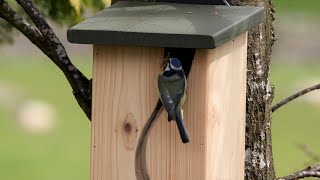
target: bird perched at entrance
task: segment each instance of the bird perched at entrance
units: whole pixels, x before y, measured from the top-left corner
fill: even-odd
[[[186,78],[180,60],[176,58],[170,58],[168,63],[164,71],[159,75],[158,80],[158,87],[161,101],[164,107],[168,114],[168,121],[176,120],[176,121],[180,136],[183,143],[189,143],[189,138],[187,132],[184,125],[182,105],[183,105],[185,98]]]

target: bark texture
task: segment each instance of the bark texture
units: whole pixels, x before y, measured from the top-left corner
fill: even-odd
[[[276,179],[279,180],[292,180],[303,179],[309,177],[316,177],[320,178],[320,164],[315,164],[317,165],[310,166],[305,169],[294,173],[284,177]]]
[[[269,78],[270,70],[270,61],[272,49],[271,49],[275,39],[274,29],[272,23],[274,20],[274,7],[271,0],[231,0],[233,5],[265,6],[265,22],[249,32],[248,41],[248,58],[247,81],[247,101],[246,124],[246,144],[245,179],[250,180],[271,180],[275,179],[272,149],[271,128],[271,105],[273,98],[274,90]]]

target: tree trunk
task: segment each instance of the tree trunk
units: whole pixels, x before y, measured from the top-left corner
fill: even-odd
[[[232,5],[251,6],[265,6],[265,23],[260,25],[249,32],[248,39],[248,49],[247,94],[246,131],[246,143],[245,147],[246,151],[245,172],[245,179],[250,180],[274,180],[275,176],[272,151],[271,128],[271,105],[273,98],[273,93],[274,91],[269,79],[270,61],[272,49],[272,46],[275,40],[274,29],[272,23],[274,19],[273,15],[274,11],[272,0],[228,0]],[[135,0],[138,1],[149,1],[153,2],[154,0]],[[122,0],[112,0],[112,3],[118,2]]]
[[[250,180],[271,180],[275,179],[274,165],[273,161],[271,133],[271,106],[274,91],[269,79],[270,69],[270,61],[272,49],[271,49],[275,40],[274,29],[272,24],[274,19],[273,15],[274,11],[274,8],[271,0],[232,0],[232,4],[237,5],[265,6],[265,23],[260,25],[249,32],[248,39],[248,60],[247,83],[247,101],[246,124],[246,144],[245,179]]]

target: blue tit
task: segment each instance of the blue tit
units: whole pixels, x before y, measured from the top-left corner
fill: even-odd
[[[168,63],[164,71],[159,75],[158,80],[158,87],[161,101],[164,107],[168,114],[168,122],[175,120],[180,134],[181,139],[183,143],[189,143],[189,138],[184,125],[182,105],[183,105],[185,99],[186,77],[184,72],[182,68],[182,65],[179,59],[175,58],[170,58]]]

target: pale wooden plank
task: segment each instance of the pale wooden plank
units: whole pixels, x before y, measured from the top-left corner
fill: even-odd
[[[206,64],[208,73],[206,89],[212,93],[207,93],[207,114],[206,128],[207,159],[206,157],[207,180],[212,179],[244,179],[245,141],[245,109],[246,103],[246,69],[247,34],[245,33],[220,47],[214,50],[208,50],[208,56]]]
[[[93,86],[93,121],[92,123],[91,180],[126,180],[135,179],[134,166],[134,158],[135,148],[139,133],[142,128],[145,121],[151,113],[152,109],[155,105],[158,98],[156,79],[161,70],[159,66],[162,60],[163,52],[162,48],[149,48],[135,47],[94,45]]]

